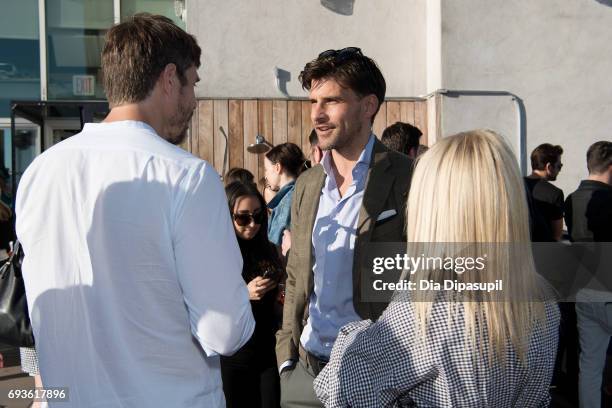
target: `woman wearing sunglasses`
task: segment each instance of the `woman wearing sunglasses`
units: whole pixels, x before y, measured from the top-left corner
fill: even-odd
[[[225,187],[230,212],[243,259],[242,277],[247,284],[256,325],[252,338],[237,353],[230,357],[221,357],[221,371],[227,407],[250,407],[275,408],[279,407],[280,397],[279,379],[276,366],[275,345],[275,332],[277,328],[277,320],[275,316],[277,285],[284,273],[274,245],[269,242],[267,236],[267,213],[265,203],[255,184],[249,183],[234,182]]]

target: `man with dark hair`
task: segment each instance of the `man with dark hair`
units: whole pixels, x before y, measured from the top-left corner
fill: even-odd
[[[417,157],[419,152],[420,140],[422,133],[418,128],[408,123],[401,122],[397,122],[385,129],[382,134],[381,141],[385,146],[392,150],[405,154],[413,160]]]
[[[577,190],[570,194],[565,203],[565,218],[571,241],[578,242],[612,242],[612,142],[602,140],[590,146],[587,152],[587,166],[589,174],[586,180],[582,180]],[[581,408],[601,407],[601,394],[602,378],[606,361],[606,355],[612,331],[612,310],[609,305],[612,300],[609,293],[591,289],[582,289],[576,297],[576,308],[580,346],[579,398]]]
[[[385,80],[374,61],[363,54],[359,48],[325,51],[306,65],[300,76],[303,88],[308,90],[311,103],[311,117],[318,139],[318,145],[324,152],[320,166],[314,166],[298,178],[293,198],[291,231],[292,243],[287,269],[286,293],[282,328],[277,334],[277,356],[281,378],[281,406],[286,407],[321,406],[314,393],[313,380],[328,360],[339,330],[344,324],[363,319],[377,319],[387,304],[365,302],[361,297],[361,278],[366,246],[370,242],[404,240],[404,207],[412,170],[412,161],[404,155],[388,150],[372,133],[371,126],[385,95]]]
[[[102,57],[103,78],[111,110],[102,124],[87,123],[80,133],[52,147],[33,161],[20,181],[17,203],[17,232],[26,254],[23,271],[42,377],[46,386],[61,386],[69,389],[69,400],[60,405],[70,407],[225,407],[219,368],[219,355],[231,355],[249,340],[255,327],[246,286],[241,276],[242,262],[221,181],[212,166],[174,145],[183,139],[196,103],[194,90],[201,53],[195,39],[165,17],[139,14],[108,30]]]
[[[546,143],[538,146],[531,154],[532,175],[525,177],[526,188],[532,203],[530,207],[532,211],[531,218],[534,223],[532,230],[532,240],[536,242],[546,242],[559,241],[562,235],[563,223],[563,204],[564,200],[563,191],[549,182],[556,179],[562,167],[561,157],[563,150],[560,146],[556,146]]]

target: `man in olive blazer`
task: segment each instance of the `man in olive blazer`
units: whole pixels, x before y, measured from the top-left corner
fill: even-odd
[[[360,301],[361,283],[359,268],[365,245],[370,242],[396,242],[405,240],[405,207],[412,169],[412,161],[406,156],[388,149],[376,139],[371,164],[369,169],[365,193],[359,215],[357,240],[354,253],[353,276],[353,303],[356,311],[364,319],[377,319],[385,308],[385,304]],[[297,180],[292,205],[292,220],[291,224],[292,244],[287,267],[287,277],[282,329],[278,331],[276,352],[279,365],[290,359],[298,360],[299,338],[308,317],[308,301],[313,290],[313,256],[311,243],[314,221],[317,211],[318,200],[325,178],[325,174],[321,165],[317,165],[302,174]],[[387,218],[376,221],[384,210],[397,213]]]
[[[368,302],[361,295],[373,274],[365,268],[364,259],[370,242],[405,241],[405,207],[413,163],[407,156],[387,149],[371,132],[372,121],[384,99],[385,81],[377,65],[357,48],[326,51],[306,66],[300,77],[303,87],[308,90],[311,103],[311,118],[324,154],[321,164],[309,169],[297,179],[293,196],[291,222],[291,247],[287,268],[286,292],[282,328],[278,331],[276,352],[281,378],[281,407],[308,407],[321,406],[313,391],[312,381],[326,363],[339,329],[343,325],[357,320],[378,318],[387,304]]]

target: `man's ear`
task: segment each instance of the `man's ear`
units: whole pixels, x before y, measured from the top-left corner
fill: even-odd
[[[363,104],[366,115],[371,118],[375,113],[377,111],[378,107],[379,104],[378,99],[374,94],[366,95],[363,99],[364,105]]]
[[[551,173],[553,169],[553,164],[549,162],[545,164],[545,170],[547,173]]]
[[[274,165],[275,173],[276,171],[279,175],[281,172],[281,164],[279,163],[275,163]]]
[[[166,94],[170,94],[175,86],[175,82],[179,80],[178,79],[176,66],[174,63],[170,63],[165,66],[160,76],[160,79],[162,87],[163,92]]]

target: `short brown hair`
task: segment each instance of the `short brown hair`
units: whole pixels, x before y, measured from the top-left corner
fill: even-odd
[[[563,150],[561,146],[557,145],[553,145],[548,143],[544,143],[535,148],[531,154],[531,165],[533,170],[545,170],[547,163],[555,164],[560,160],[560,156],[563,154]]]
[[[384,101],[386,90],[386,82],[380,70],[374,60],[362,54],[358,48],[351,47],[340,50],[330,50],[320,54],[316,59],[307,63],[298,77],[304,89],[310,91],[313,80],[332,79],[342,86],[346,88],[350,89],[360,96],[366,96],[374,93],[378,100],[378,107],[371,120],[373,121],[381,105]],[[346,52],[346,50],[356,50],[353,52]]]
[[[422,133],[418,128],[408,123],[400,122],[396,122],[384,130],[380,141],[389,149],[408,155],[411,149],[419,147]]]
[[[599,141],[590,146],[587,152],[587,167],[590,174],[600,174],[606,171],[612,163],[612,142],[606,141]]]
[[[168,64],[172,63],[176,65],[177,74],[182,84],[186,84],[185,71],[192,66],[199,67],[200,63],[201,50],[195,38],[181,29],[167,17],[145,13],[140,13],[111,28],[106,35],[106,40],[102,54],[102,61],[103,83],[107,98],[111,107],[127,103],[135,103],[144,100],[153,89],[161,73]]]

